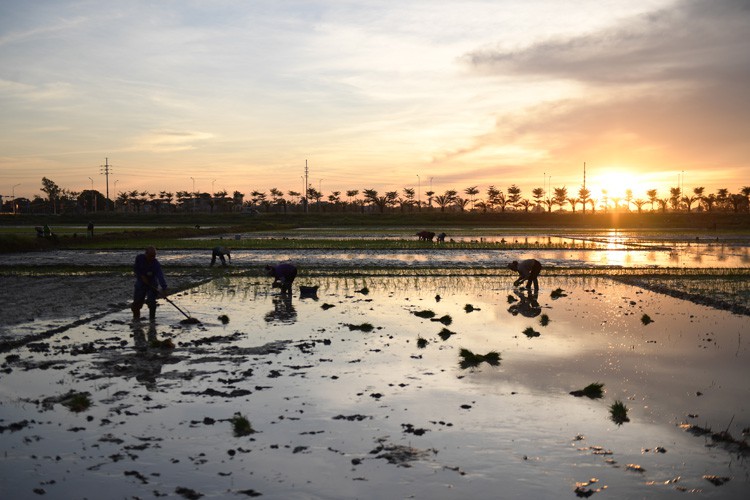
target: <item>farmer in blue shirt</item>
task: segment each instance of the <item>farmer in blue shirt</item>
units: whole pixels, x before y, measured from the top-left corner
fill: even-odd
[[[292,292],[291,286],[297,274],[297,269],[293,264],[287,263],[284,263],[274,266],[267,265],[265,268],[268,276],[273,277],[274,281],[272,286],[281,288],[282,295],[286,293],[291,294]]]
[[[134,321],[140,319],[140,311],[144,303],[148,304],[150,321],[155,321],[156,303],[157,295],[162,297],[166,296],[167,285],[159,262],[156,258],[156,249],[153,247],[148,247],[143,254],[140,254],[136,257],[134,265],[134,273],[136,278],[134,288],[133,303],[131,307]],[[157,285],[161,285],[162,290],[159,292]]]

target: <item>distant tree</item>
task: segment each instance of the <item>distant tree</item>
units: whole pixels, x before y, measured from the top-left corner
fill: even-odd
[[[514,207],[518,207],[521,201],[521,188],[514,184],[507,188],[508,196],[508,203]]]
[[[679,187],[671,187],[670,190],[670,194],[669,201],[672,207],[672,209],[676,211],[680,208],[681,190]]]
[[[632,189],[626,189],[625,193],[626,209],[628,211],[630,211],[630,206],[632,203],[633,198],[633,194]]]
[[[542,201],[545,193],[543,188],[539,187],[532,189],[532,195],[534,199],[534,204],[539,207],[541,208]]]
[[[646,191],[646,195],[648,196],[650,204],[651,204],[651,211],[653,212],[655,208],[655,204],[656,204],[658,200],[658,196],[657,191],[656,189],[651,189]]]
[[[351,190],[347,190],[346,193],[348,204],[352,206],[352,207],[356,209],[357,203],[357,202],[356,198],[359,193],[359,190],[355,189]]]
[[[43,177],[42,182],[42,187],[40,190],[46,194],[50,205],[52,209],[53,214],[57,214],[57,201],[60,196],[61,192],[61,188],[53,181],[47,178],[48,177]]]
[[[464,212],[466,207],[470,202],[471,201],[467,198],[463,198],[459,196],[455,196],[453,200],[453,205],[457,208],[458,208],[460,212]]]
[[[496,198],[496,205],[500,207],[501,211],[501,212],[505,212],[506,208],[509,204],[509,200],[505,196],[504,192],[499,192]]]
[[[502,193],[494,185],[490,185],[486,191],[487,195],[486,202],[490,210],[499,205],[499,195]]]
[[[722,210],[727,210],[729,205],[729,190],[726,188],[722,188],[717,190],[716,199],[716,205]]]
[[[586,210],[586,204],[589,202],[591,191],[584,187],[579,188],[578,197],[582,206],[582,211],[585,216]]]
[[[558,205],[562,210],[565,204],[568,199],[567,187],[563,186],[564,187],[558,187],[554,188],[554,195],[553,199],[554,203]]]
[[[642,213],[642,208],[647,202],[644,200],[640,199],[636,199],[632,201],[632,203],[637,209],[637,213]]]
[[[574,213],[575,213],[576,206],[579,202],[579,200],[577,198],[573,197],[571,198],[567,198],[566,202],[567,201],[571,206],[573,214]]]
[[[601,205],[603,207],[605,214],[608,210],[608,206],[609,202],[608,191],[607,189],[603,189],[601,190],[602,194]]]
[[[465,189],[463,192],[469,196],[472,206],[472,211],[475,207],[475,197],[479,192],[479,190],[477,186],[472,186]]]

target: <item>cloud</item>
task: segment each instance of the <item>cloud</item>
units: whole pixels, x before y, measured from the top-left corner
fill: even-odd
[[[514,144],[546,151],[549,164],[588,160],[639,166],[643,169],[722,168],[744,164],[750,156],[750,146],[746,140],[750,133],[750,60],[745,52],[750,36],[750,1],[718,0],[710,2],[682,0],[671,8],[628,19],[607,30],[568,38],[543,41],[519,50],[485,49],[469,53],[463,59],[475,72],[507,78],[554,82],[562,80],[578,82],[579,90],[566,97],[539,103],[520,112],[500,115],[494,131],[476,139],[475,144],[466,150],[472,152],[499,144]]]
[[[161,153],[177,152],[195,149],[197,145],[213,139],[214,135],[210,133],[191,131],[160,130],[162,131],[154,131],[147,135],[136,140],[136,144],[132,148],[133,151],[147,151]]]

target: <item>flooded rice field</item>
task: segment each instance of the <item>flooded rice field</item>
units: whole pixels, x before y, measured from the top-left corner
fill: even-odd
[[[694,245],[663,249],[633,249],[593,250],[574,249],[564,250],[541,249],[535,250],[428,249],[420,250],[338,250],[332,249],[310,250],[232,250],[232,265],[236,267],[256,267],[265,263],[290,260],[307,267],[359,268],[363,267],[458,268],[488,269],[502,267],[508,262],[532,257],[542,261],[546,268],[605,268],[612,267],[635,268],[737,268],[750,266],[750,246],[729,246]],[[110,250],[102,251],[60,250],[51,252],[37,253],[9,254],[4,256],[5,265],[46,266],[78,266],[101,267],[131,265],[135,252],[131,250]],[[211,257],[211,250],[160,250],[159,258],[165,265],[194,266],[208,265]]]
[[[369,277],[304,273],[295,285],[318,286],[316,294],[280,296],[263,277],[222,275],[171,297],[200,324],[185,326],[181,312],[166,303],[160,304],[156,323],[132,323],[127,305],[129,280],[118,290],[98,289],[99,278],[80,277],[73,287],[87,291],[81,298],[58,289],[59,300],[68,305],[69,328],[4,352],[0,372],[0,490],[6,498],[216,497],[311,498],[676,498],[746,498],[750,480],[745,437],[750,430],[750,351],[747,318],[602,277],[542,276],[539,293],[512,289],[510,276],[413,275]],[[86,301],[116,301],[102,314],[86,316]],[[602,386],[577,397],[571,394],[593,384]],[[5,335],[30,323],[6,324]],[[165,252],[162,263],[172,263],[172,252]]]

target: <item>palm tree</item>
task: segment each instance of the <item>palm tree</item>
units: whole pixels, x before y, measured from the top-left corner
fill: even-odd
[[[464,212],[465,210],[466,205],[468,205],[470,201],[469,199],[465,199],[461,197],[457,196],[455,196],[453,200],[453,205],[457,207],[458,208],[460,212]]]
[[[572,208],[572,212],[575,213],[576,205],[579,203],[579,199],[577,198],[573,197],[571,198],[567,198],[567,200],[566,201],[570,204]]]
[[[717,191],[716,199],[716,203],[721,209],[725,210],[728,208],[729,192],[728,188],[722,188]]]
[[[427,191],[425,193],[428,198],[428,208],[432,208],[432,203],[435,192],[431,190]]]
[[[472,211],[475,207],[475,197],[479,192],[479,190],[477,186],[472,186],[465,189],[464,192],[470,197],[472,206]]]
[[[602,205],[606,214],[607,210],[608,212],[608,193],[607,189],[603,189],[601,190],[602,194]]]
[[[532,189],[532,197],[533,195],[535,205],[541,207],[542,200],[544,196],[544,189],[540,187],[539,187]]]
[[[561,187],[554,188],[554,195],[553,199],[556,205],[557,204],[562,210],[568,198],[567,188],[565,186]]]
[[[579,188],[578,196],[579,194],[578,199],[579,199],[581,204],[582,204],[582,209],[584,216],[586,212],[586,204],[587,204],[590,197],[591,191],[584,187]]]
[[[645,200],[639,199],[637,199],[631,202],[635,205],[638,213],[642,213],[642,207],[647,203]]]
[[[625,200],[627,205],[626,207],[627,211],[630,211],[630,206],[632,202],[633,198],[633,194],[632,189],[626,189],[625,194]]]
[[[405,207],[412,207],[415,203],[414,199],[415,197],[415,192],[414,188],[403,188],[404,198],[404,202],[400,205],[402,205],[402,212]]]
[[[490,210],[495,206],[499,204],[499,196],[501,193],[494,185],[490,185],[487,190],[487,198],[486,202]]]
[[[678,187],[671,187],[670,190],[670,196],[669,200],[673,210],[677,211],[680,205],[681,189]]]
[[[508,203],[514,206],[519,206],[521,199],[521,188],[514,184],[507,188],[508,196]]]
[[[646,195],[647,195],[651,204],[651,211],[653,212],[655,208],[655,205],[658,200],[658,196],[657,191],[656,189],[651,189],[646,191]]]
[[[348,200],[348,204],[354,207],[356,207],[357,201],[356,203],[356,199],[352,202],[352,198],[354,198],[359,194],[359,190],[355,189],[351,190],[346,190],[346,195]]]

